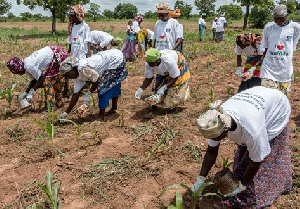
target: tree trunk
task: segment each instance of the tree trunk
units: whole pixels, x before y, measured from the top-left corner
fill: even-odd
[[[248,19],[250,11],[250,5],[247,5],[246,8],[246,12],[244,18],[244,22],[243,29],[244,31],[247,27]]]
[[[56,12],[54,9],[50,12],[52,12],[52,34],[55,34],[56,32]]]

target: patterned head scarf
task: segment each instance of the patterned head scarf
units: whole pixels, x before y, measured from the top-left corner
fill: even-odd
[[[157,10],[157,13],[169,13],[170,9],[170,8],[169,4],[165,3],[160,3],[156,6]]]
[[[63,75],[69,72],[74,68],[72,67],[78,67],[78,63],[79,59],[78,58],[74,58],[69,56],[69,57],[66,58],[60,65],[60,74]]]
[[[12,73],[14,74],[18,74],[22,75],[25,74],[24,61],[24,59],[20,59],[16,57],[11,58],[7,63],[7,66]]]
[[[273,17],[277,18],[286,17],[288,15],[287,6],[285,5],[276,5],[273,11]]]
[[[229,129],[231,125],[231,117],[225,113],[221,113],[215,109],[211,110],[209,110],[203,114],[196,120],[196,125],[197,123],[200,132],[204,137],[209,139],[213,139],[219,136],[225,131]]]
[[[135,21],[137,21],[140,26],[141,22],[143,22],[143,16],[139,15],[135,17]]]
[[[161,54],[161,52],[155,48],[151,48],[149,49],[145,52],[145,56],[146,62],[151,63],[155,62],[156,61],[160,58]]]
[[[174,16],[175,18],[180,16],[181,14],[179,9],[174,10],[176,11],[171,11],[169,12],[169,16],[173,18]]]
[[[80,4],[76,4],[78,5],[71,6],[71,11],[68,13],[71,14],[75,13],[77,19],[81,22],[83,22],[84,18],[84,9],[82,5]],[[74,22],[72,20],[71,16],[69,16],[68,31],[68,35],[70,35],[72,31],[72,29]]]
[[[253,46],[255,48],[256,48],[256,44],[261,44],[262,38],[259,34],[255,34],[250,33],[246,34],[241,34],[237,36],[236,40],[236,44],[239,46],[244,46],[244,47],[252,45],[250,46]]]

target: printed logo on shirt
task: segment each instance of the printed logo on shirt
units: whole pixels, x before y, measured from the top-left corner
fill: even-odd
[[[277,56],[282,56],[280,57],[285,56],[285,57],[289,56],[289,53],[283,50],[285,48],[283,44],[277,44],[279,45],[275,45],[275,50],[279,50],[274,52],[272,51],[270,51],[270,55]],[[277,59],[283,60],[283,58],[280,59],[280,58],[271,57],[271,59],[275,59],[279,60]]]
[[[292,40],[292,36],[287,36],[286,42],[287,41],[291,41]]]
[[[166,32],[170,32],[169,33],[172,31],[170,30],[172,29],[168,28],[167,27]]]
[[[74,37],[73,40],[72,45],[80,45],[80,43],[78,37]]]
[[[161,35],[160,38],[163,39],[166,37],[163,35]]]

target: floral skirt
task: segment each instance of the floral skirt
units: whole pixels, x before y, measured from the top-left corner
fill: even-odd
[[[63,106],[63,102],[62,98],[66,97],[68,98],[71,94],[71,88],[69,83],[69,79],[67,79],[59,74],[58,75],[51,77],[46,77],[46,78],[43,84],[45,93],[46,101],[45,108],[47,108],[47,100],[52,108],[56,109],[61,107]]]
[[[283,131],[276,137],[270,141],[271,153],[263,160],[257,173],[252,181],[247,185],[247,189],[236,195],[228,199],[229,203],[233,206],[237,208],[247,209],[262,208],[270,206],[278,199],[280,195],[286,193],[290,191],[292,187],[291,153],[289,145],[289,132],[288,127],[285,127]],[[240,181],[250,161],[249,153],[246,146],[239,146],[235,156],[233,168],[233,172],[235,177]]]
[[[263,78],[261,80],[261,85],[268,88],[276,89],[282,92],[287,96],[289,96],[291,92],[291,82],[280,82],[269,79]]]

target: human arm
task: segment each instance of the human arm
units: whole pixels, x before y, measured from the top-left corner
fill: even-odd
[[[265,50],[263,54],[263,55],[260,56],[260,60],[258,61],[254,67],[256,67],[260,65],[261,65],[261,62],[262,64],[264,57],[265,59],[266,53],[267,55],[268,48],[265,48]]]
[[[71,44],[69,44],[68,53],[71,53]]]
[[[88,51],[86,55],[87,58],[91,56],[91,42],[89,42],[87,43],[88,49]]]
[[[202,176],[206,177],[215,163],[218,155],[219,147],[220,145],[213,147],[208,145],[207,151],[206,151],[202,165],[200,172],[200,176]]]
[[[76,104],[80,96],[81,90],[80,92],[74,93],[72,95],[71,100],[65,112],[68,114],[70,113],[73,108]]]
[[[28,92],[34,87],[37,82],[36,78],[35,80],[34,78],[33,80],[31,80],[26,90],[25,91],[26,93],[30,93]]]
[[[242,58],[241,55],[237,55],[237,67],[241,67],[242,62]]]
[[[262,162],[255,162],[251,160],[250,159],[250,163],[249,163],[245,172],[241,179],[242,186],[243,185],[248,185],[248,184],[254,177],[258,171],[260,167],[261,163]]]
[[[139,87],[144,90],[149,86],[150,86],[150,85],[152,82],[153,78],[145,78],[141,86]]]
[[[32,87],[34,90],[35,92],[39,87],[40,86],[44,83],[44,82],[46,78],[46,76],[42,73],[38,80],[37,81],[35,80],[36,81],[33,87]]]

